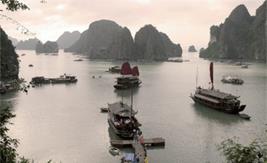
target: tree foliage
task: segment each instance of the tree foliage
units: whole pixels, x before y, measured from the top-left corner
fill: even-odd
[[[16,116],[13,114],[8,106],[2,106],[2,109],[0,106],[0,163],[30,163],[30,160],[27,159],[23,157],[19,157],[19,156],[16,151],[18,144],[19,143],[17,139],[14,139],[8,136],[7,133],[9,130],[7,126],[7,125],[12,124],[8,121],[12,118]]]
[[[15,139],[10,138],[7,134],[7,133],[9,130],[6,125],[9,124],[10,124],[9,119],[15,117],[15,115],[11,113],[9,107],[6,107],[0,110],[0,162],[7,163],[11,163],[16,161],[17,154],[16,153],[16,148],[18,144],[18,141]]]
[[[20,9],[23,10],[29,9],[29,7],[25,4],[17,0],[1,0],[1,3],[6,6],[6,9],[12,11],[16,11]]]
[[[226,158],[227,162],[230,163],[266,163],[267,161],[267,146],[266,141],[255,140],[248,145],[244,145],[240,144],[236,138],[232,139],[228,139],[223,141],[218,147],[218,148]]]

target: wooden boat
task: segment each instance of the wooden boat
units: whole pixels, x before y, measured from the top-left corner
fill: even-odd
[[[137,130],[141,125],[137,120],[135,116],[137,113],[131,107],[126,104],[125,104],[122,102],[115,102],[117,103],[109,104],[108,105],[108,123],[111,128],[112,128],[116,135],[120,136],[122,138],[127,138],[125,139],[133,138],[134,134],[134,130]]]
[[[83,61],[83,59],[76,59],[73,61],[80,62],[78,61]]]
[[[142,82],[141,81],[139,78],[139,71],[137,66],[133,67],[133,69],[131,69],[130,63],[126,62],[122,65],[121,72],[121,74],[122,76],[116,78],[116,84],[114,86],[115,89],[127,89],[139,87]]]
[[[241,85],[245,82],[243,80],[237,77],[229,76],[224,76],[222,80],[220,80],[224,83],[233,84],[237,85]]]
[[[67,75],[65,74],[63,75],[58,78],[51,78],[50,80],[52,84],[68,83],[73,83],[77,82],[77,80],[75,76]]]
[[[222,92],[219,90],[214,89],[213,80],[213,63],[211,63],[210,66],[210,75],[212,87],[208,89],[200,88],[202,87],[197,87],[195,93],[190,96],[194,101],[201,104],[217,110],[232,114],[237,114],[245,109],[246,105],[240,105],[240,100],[238,99],[239,97],[228,93]]]
[[[35,85],[44,84],[50,84],[51,82],[49,78],[45,78],[44,76],[36,76],[38,77],[33,77],[30,83],[31,84]]]
[[[122,77],[118,77],[117,80],[117,84],[114,85],[114,88],[119,89],[127,89],[139,87],[142,82],[140,81],[138,77],[134,76],[120,76]]]
[[[244,64],[246,65],[242,65],[241,68],[246,69],[248,69],[248,64]]]
[[[32,79],[30,83],[31,84],[37,85],[42,84],[50,84],[50,83],[54,84],[69,83],[73,83],[77,82],[77,80],[75,76],[68,75],[64,74],[65,75],[62,75],[58,78],[46,78],[42,76],[38,76],[33,78]]]
[[[118,66],[114,66],[109,68],[108,72],[115,73],[120,73],[121,72],[121,68]]]

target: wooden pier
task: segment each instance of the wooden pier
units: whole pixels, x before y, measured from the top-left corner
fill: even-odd
[[[144,139],[144,142],[145,146],[152,147],[164,147],[165,145],[165,139],[161,138],[152,138],[150,139]],[[110,140],[110,144],[115,147],[119,148],[128,147],[133,147],[134,142],[135,144],[134,140]]]
[[[139,159],[138,163],[145,163],[146,153],[145,149],[142,144],[138,141],[134,141],[132,144],[132,146],[135,152],[136,158],[137,158]]]

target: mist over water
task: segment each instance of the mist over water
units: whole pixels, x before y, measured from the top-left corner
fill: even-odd
[[[222,158],[216,148],[222,140],[236,136],[240,138],[240,142],[247,143],[258,137],[262,137],[266,128],[267,118],[266,104],[267,98],[267,65],[254,63],[246,69],[224,63],[215,63],[215,88],[240,96],[241,102],[247,106],[244,112],[251,116],[251,121],[243,120],[236,116],[215,111],[194,103],[189,97],[196,87],[196,77],[198,68],[198,85],[209,87],[209,61],[199,59],[196,53],[184,54],[184,59],[190,59],[190,62],[179,63],[159,62],[131,62],[131,65],[138,65],[143,86],[134,91],[134,109],[138,111],[137,118],[142,124],[141,129],[145,137],[162,137],[166,139],[166,145],[164,149],[158,149],[148,150],[149,162],[158,163],[172,163],[181,162],[185,163],[202,162],[221,162]],[[44,162],[50,159],[57,162],[70,163],[83,163],[87,162],[98,163],[118,163],[119,159],[110,155],[108,151],[109,143],[109,135],[107,119],[107,115],[100,113],[99,108],[122,99],[120,95],[124,94],[124,101],[130,104],[130,92],[115,92],[113,86],[118,75],[106,72],[110,66],[121,65],[122,62],[113,62],[94,60],[89,60],[84,57],[60,51],[59,55],[36,55],[34,51],[18,51],[18,55],[26,52],[27,56],[20,57],[20,76],[29,81],[35,76],[56,77],[65,73],[77,76],[78,80],[77,84],[45,85],[30,89],[28,94],[20,92],[1,95],[1,100],[12,102],[16,118],[12,119],[13,125],[10,132],[11,136],[20,140],[19,153],[38,162]],[[224,84],[220,81],[223,75],[237,75],[246,81],[242,86]],[[76,63],[72,60],[83,57],[84,61]],[[32,63],[34,67],[27,67]]]

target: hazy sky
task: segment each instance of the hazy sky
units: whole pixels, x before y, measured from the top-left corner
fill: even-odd
[[[32,32],[36,33],[36,37],[44,41],[50,40],[54,41],[65,31],[70,31],[77,30],[81,32],[87,29],[90,23],[96,20],[103,19],[108,19],[116,21],[120,26],[126,26],[131,30],[133,37],[140,28],[146,24],[152,24],[157,27],[158,30],[168,34],[172,41],[179,43],[183,46],[188,46],[192,44],[196,45],[198,47],[206,46],[209,40],[209,29],[211,25],[222,23],[233,9],[240,4],[245,4],[249,10],[250,14],[254,15],[256,10],[265,0],[46,0],[47,4],[40,3],[40,0],[23,0],[31,9],[27,11],[10,12],[3,10],[0,14],[5,14],[18,21],[26,27]],[[12,22],[2,18],[0,18],[0,23],[3,29],[11,36],[20,39],[26,39],[30,37],[20,33]],[[4,6],[0,5],[0,9],[4,9]]]

